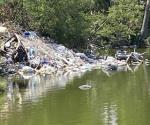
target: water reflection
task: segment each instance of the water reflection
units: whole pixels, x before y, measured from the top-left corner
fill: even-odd
[[[100,70],[96,70],[87,72],[82,74],[76,73],[64,73],[63,75],[51,76],[47,75],[45,76],[41,76],[35,75],[28,77],[17,76],[13,78],[8,79],[8,88],[6,96],[0,96],[0,125],[150,125],[150,107],[149,109],[150,102],[150,66],[140,65],[136,71],[134,72],[129,71],[114,73],[111,77],[107,77],[105,73]],[[86,83],[90,83],[91,89],[84,91],[79,89],[78,87]]]
[[[104,119],[104,125],[118,125],[117,120],[118,120],[117,111],[117,106],[115,105],[110,105],[107,103],[105,104],[104,105],[104,111],[103,115]]]
[[[72,79],[76,76],[76,77],[80,77],[85,73],[79,73],[73,72],[75,73],[66,73],[63,75],[54,76],[50,75],[42,75],[44,76],[29,74],[25,76],[20,75],[16,75],[15,77],[8,78],[7,81],[8,87],[7,85],[7,90],[5,94],[7,96],[3,96],[4,98],[2,105],[1,103],[0,112],[0,119],[6,119],[10,117],[9,115],[15,110],[15,111],[20,112],[22,109],[22,105],[28,103],[38,103],[42,97],[46,96],[46,94],[50,91],[55,91],[65,89],[67,84],[69,84]]]
[[[40,97],[45,95],[47,92],[48,91],[52,91],[56,90],[65,89],[66,85],[67,85],[69,80],[74,76],[77,74],[71,74],[70,76],[68,75],[54,76],[46,75],[42,76],[38,75],[33,75],[31,78],[27,79],[22,78],[21,76],[13,81],[9,82],[8,89],[8,94],[7,92],[9,98],[7,99],[11,100],[14,100],[14,95],[18,100],[29,101],[37,102]],[[20,89],[24,88],[24,92],[20,94],[19,88]],[[79,74],[82,75],[84,74]],[[20,99],[21,98],[23,99]]]
[[[131,71],[129,72],[136,73],[134,72],[138,71],[138,69],[142,66],[145,68],[149,66],[150,65],[148,65],[141,63],[140,64],[132,65],[127,64],[127,65],[119,67],[118,68],[117,70],[110,70],[102,69],[103,72],[109,77],[110,77],[115,74],[121,72],[126,72]]]

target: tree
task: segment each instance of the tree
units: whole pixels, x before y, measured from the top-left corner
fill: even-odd
[[[52,38],[69,47],[74,48],[79,48],[86,47],[90,43],[98,44],[106,41],[115,43],[113,42],[127,41],[127,42],[138,35],[141,28],[143,12],[143,6],[139,5],[139,0],[31,0],[2,0],[6,3],[5,5],[6,9],[0,9],[0,13],[1,19],[11,20],[12,21],[23,26],[25,29],[37,31],[41,34]],[[141,30],[141,34],[145,35],[144,30]],[[145,28],[146,24],[145,22],[143,26]],[[148,15],[144,17],[148,17]]]
[[[150,0],[147,0],[146,7],[145,6],[145,11],[144,15],[143,22],[141,29],[140,35],[142,42],[148,35],[148,27],[150,15]]]
[[[136,38],[139,33],[141,27],[142,19],[142,12],[143,6],[140,5],[138,1],[139,0],[115,0],[115,1],[111,7],[109,8],[108,15],[105,16],[106,20],[105,24],[101,27],[97,33],[97,35],[98,35],[105,38],[107,37],[111,43],[113,43],[117,42],[117,43],[125,41],[128,45],[131,38]]]

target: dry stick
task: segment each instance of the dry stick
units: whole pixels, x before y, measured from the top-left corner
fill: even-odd
[[[9,42],[11,44],[16,38],[15,37],[11,37],[11,39],[9,39],[9,40],[5,42],[5,44]],[[10,45],[11,46],[7,48],[9,48],[12,46]]]
[[[126,60],[126,62],[127,64],[132,54],[132,51],[131,53]]]
[[[14,35],[8,39],[4,44],[5,44],[13,38],[16,36]]]

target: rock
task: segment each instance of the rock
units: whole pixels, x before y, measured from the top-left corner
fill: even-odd
[[[117,70],[118,66],[116,63],[112,63],[108,65],[108,69],[111,70]]]

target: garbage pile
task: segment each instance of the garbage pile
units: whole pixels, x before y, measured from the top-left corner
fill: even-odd
[[[27,73],[27,72],[31,73],[46,74],[52,74],[57,72],[61,72],[62,73],[66,71],[73,71],[75,72],[80,71],[84,71],[89,70],[95,67],[98,67],[101,61],[87,57],[84,53],[76,53],[72,50],[71,50],[60,44],[57,44],[50,41],[48,41],[44,38],[41,38],[36,35],[36,33],[32,32],[25,32],[20,35],[16,33],[9,38],[9,39],[5,41],[1,47],[0,52],[1,56],[3,57],[3,61],[1,61],[1,68],[3,73],[15,73],[22,72]],[[5,69],[9,65],[9,68]],[[8,69],[14,70],[13,71],[13,72]]]
[[[116,54],[115,58],[113,57],[108,56],[107,58],[100,59],[98,58],[94,55],[77,52],[77,53],[72,50],[67,48],[64,46],[60,44],[55,43],[52,39],[48,38],[40,37],[35,32],[31,31],[26,31],[21,34],[15,33],[14,34],[10,36],[13,33],[9,33],[9,37],[6,41],[2,43],[0,51],[0,55],[4,58],[1,58],[0,73],[1,74],[27,73],[48,74],[62,74],[65,72],[84,72],[88,70],[101,68],[107,70],[118,70],[120,66],[121,67],[125,67],[126,66],[128,62],[142,62],[143,58],[143,54],[138,53],[136,52],[132,52],[128,54],[126,52],[122,51],[118,51]],[[7,28],[1,27],[0,28],[0,35],[4,32],[8,32]]]

